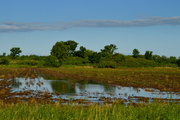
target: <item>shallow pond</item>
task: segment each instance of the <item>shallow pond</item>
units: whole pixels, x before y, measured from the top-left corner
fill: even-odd
[[[41,77],[33,79],[27,78],[29,79],[22,78],[18,78],[12,79],[11,90],[16,93],[30,90],[36,93],[40,91],[42,91],[52,93],[56,92],[57,94],[52,96],[52,98],[60,98],[68,100],[84,99],[88,101],[89,102],[96,102],[100,103],[107,99],[111,101],[119,99],[123,100],[127,102],[131,101],[134,102],[138,102],[140,98],[148,98],[148,101],[152,101],[155,97],[155,99],[161,98],[159,99],[180,99],[180,93],[178,92],[160,92],[159,90],[150,88],[142,88],[124,87],[116,85],[101,84],[93,82],[72,82],[65,80],[46,80]]]

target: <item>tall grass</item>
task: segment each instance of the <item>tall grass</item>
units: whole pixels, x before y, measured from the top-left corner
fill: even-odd
[[[122,104],[117,103],[113,105],[96,105],[94,104],[86,106],[80,105],[72,105],[50,104],[33,104],[23,103],[7,105],[3,105],[1,102],[0,109],[0,119],[3,120],[56,120],[179,120],[180,118],[180,105],[172,103],[155,103],[146,105],[144,104],[134,105],[130,105],[126,107]]]

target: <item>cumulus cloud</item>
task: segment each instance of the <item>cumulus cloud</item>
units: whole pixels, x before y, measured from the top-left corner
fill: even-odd
[[[59,30],[59,31],[71,28],[80,27],[118,27],[143,27],[148,26],[167,25],[180,25],[180,18],[179,16],[177,17],[143,17],[143,18],[130,21],[111,20],[85,20],[75,21],[64,23],[53,23],[49,24],[45,23],[27,23],[9,22],[0,22],[0,32],[18,32],[37,31],[46,31]]]

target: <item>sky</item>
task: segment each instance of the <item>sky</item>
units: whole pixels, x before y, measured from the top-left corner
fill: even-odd
[[[12,47],[20,47],[22,51],[21,55],[49,55],[52,48],[55,43],[60,41],[75,40],[78,44],[77,51],[81,45],[88,49],[99,52],[105,46],[111,44],[115,44],[118,49],[116,52],[128,55],[132,54],[133,49],[139,49],[140,54],[144,54],[146,50],[153,51],[153,54],[169,56],[173,56],[180,57],[180,7],[180,0],[0,0],[0,54],[4,53],[9,54]]]

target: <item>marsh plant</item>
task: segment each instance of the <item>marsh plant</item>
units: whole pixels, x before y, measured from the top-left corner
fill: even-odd
[[[2,103],[0,103],[0,119],[13,120],[11,119],[18,120],[16,119],[23,120],[23,119],[30,120],[36,119],[41,120],[51,120],[49,119],[57,120],[179,120],[180,118],[179,114],[180,112],[180,106],[177,104],[171,103],[164,103],[142,104],[132,104],[128,106],[127,107],[122,104],[118,103],[116,103],[112,105],[103,105],[91,104],[86,106],[82,105],[71,105],[73,104],[66,105],[62,105],[58,103],[52,104],[36,104],[36,102],[31,102],[33,103],[27,103],[11,104],[5,105]]]

